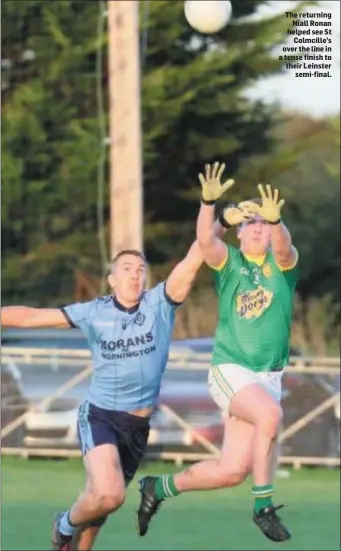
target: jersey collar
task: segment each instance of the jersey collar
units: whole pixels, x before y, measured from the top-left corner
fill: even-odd
[[[260,266],[262,265],[267,257],[267,253],[264,255],[257,255],[257,256],[244,253],[244,257],[250,262],[252,262]]]
[[[119,302],[115,296],[112,296],[112,300],[115,307],[121,311],[127,313],[131,314],[136,312],[138,310],[140,303],[141,302],[138,303],[134,306],[130,308],[128,308],[124,306]]]

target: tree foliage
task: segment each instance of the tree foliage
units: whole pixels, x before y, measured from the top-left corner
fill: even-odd
[[[183,1],[160,0],[149,3],[149,13],[141,2],[142,123],[143,127],[145,246],[151,263],[166,266],[184,254],[194,235],[199,195],[197,176],[204,163],[225,160],[228,174],[237,178],[233,199],[254,197],[257,181],[279,185],[287,201],[285,215],[302,257],[302,277],[299,289],[303,300],[330,292],[333,301],[337,299],[339,194],[338,120],[317,121],[297,114],[287,117],[275,107],[246,99],[245,91],[260,78],[279,73],[283,67],[273,53],[274,46],[284,41],[287,21],[281,14],[263,20],[255,17],[257,9],[268,2],[241,0],[234,3],[234,20],[228,27],[213,37],[204,37],[194,32],[183,19]],[[93,276],[101,276],[101,239],[108,241],[109,206],[106,156],[103,144],[103,128],[108,128],[107,75],[107,37],[103,16],[104,2],[7,0],[2,5],[2,199],[3,301],[41,305],[56,304],[73,299],[75,270],[80,270]],[[103,101],[105,112],[101,113],[99,99]]]

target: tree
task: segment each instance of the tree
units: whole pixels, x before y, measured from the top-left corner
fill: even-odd
[[[78,268],[100,277],[103,266],[98,238],[101,233],[101,214],[108,223],[108,194],[102,188],[106,165],[102,161],[104,116],[98,109],[97,99],[101,89],[107,90],[106,57],[106,35],[102,28],[104,2],[8,0],[2,6],[3,25],[2,50],[4,72],[2,130],[3,174],[3,296],[5,301],[22,300],[36,304],[54,303],[72,299],[74,270]],[[284,39],[287,22],[281,15],[261,21],[252,17],[264,1],[240,1],[234,4],[234,22],[216,36],[203,39],[184,22],[182,1],[159,0],[151,3],[149,16],[144,22],[148,42],[143,61],[142,89],[144,154],[145,242],[147,252],[152,262],[165,262],[184,253],[194,234],[194,222],[198,206],[199,188],[193,188],[196,176],[204,163],[223,158],[227,163],[229,175],[235,172],[252,156],[269,153],[274,143],[270,131],[274,111],[259,102],[255,103],[245,98],[244,92],[256,79],[281,71],[281,64],[272,53],[273,47]],[[236,198],[250,191],[248,185],[238,191]]]
[[[282,135],[282,146],[279,151],[295,149],[297,153],[296,162],[291,168],[277,175],[276,182],[286,199],[285,215],[292,232],[294,241],[299,244],[301,259],[301,273],[299,290],[303,299],[312,296],[320,297],[330,292],[334,300],[339,302],[339,288],[340,268],[339,261],[340,239],[339,227],[340,213],[340,155],[339,151],[340,131],[340,122],[339,117],[323,119],[317,119],[297,114],[291,115],[279,131]]]
[[[2,54],[9,68],[3,76],[7,85],[3,90],[2,145],[3,190],[2,213],[3,239],[3,290],[5,297],[12,297],[38,304],[51,299],[51,289],[55,289],[55,301],[71,298],[73,290],[73,273],[76,265],[88,270],[93,262],[99,264],[98,244],[96,237],[97,166],[101,147],[96,102],[96,53],[105,44],[105,35],[98,36],[95,23],[98,12],[98,4],[73,2],[46,3],[37,1],[9,2],[3,4],[3,45]]]

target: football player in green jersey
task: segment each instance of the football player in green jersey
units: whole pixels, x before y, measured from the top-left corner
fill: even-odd
[[[209,372],[209,386],[212,396],[224,414],[225,431],[220,459],[200,462],[173,476],[145,477],[141,482],[141,502],[138,514],[139,531],[142,536],[147,532],[149,521],[164,499],[192,490],[205,490],[239,485],[251,472],[253,477],[252,493],[254,497],[253,520],[268,538],[277,542],[289,539],[291,535],[281,521],[272,502],[274,490],[272,482],[277,458],[277,442],[282,418],[281,401],[281,380],[283,369],[289,362],[289,343],[294,296],[297,279],[298,254],[292,243],[291,237],[281,218],[281,211],[284,201],[279,199],[279,191],[259,185],[260,200],[245,201],[236,206],[227,206],[219,219],[225,228],[236,226],[240,244],[238,249],[226,244],[214,234],[214,205],[222,194],[234,184],[233,179],[221,184],[224,165],[205,166],[205,174],[199,176],[202,186],[202,201],[197,223],[197,235],[204,261],[214,270],[219,310],[212,362]]]

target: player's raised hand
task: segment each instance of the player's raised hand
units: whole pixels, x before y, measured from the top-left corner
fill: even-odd
[[[226,190],[233,186],[234,180],[229,178],[225,183],[221,184],[221,179],[223,172],[225,168],[225,163],[221,164],[217,162],[212,165],[208,164],[205,165],[205,175],[199,173],[199,178],[202,188],[202,203],[209,205],[213,205],[221,196]]]
[[[247,207],[242,208],[232,203],[226,206],[228,207],[223,209],[219,216],[219,221],[221,225],[227,229],[232,226],[238,225],[242,223],[251,219],[255,215],[254,211]]]
[[[281,218],[281,209],[286,201],[279,199],[279,190],[277,189],[272,190],[271,186],[267,185],[265,190],[262,184],[258,184],[258,189],[262,200],[262,204],[260,205],[252,201],[246,201],[239,203],[238,207],[242,209],[246,208],[262,217],[263,219],[272,224],[276,224],[280,222]]]

